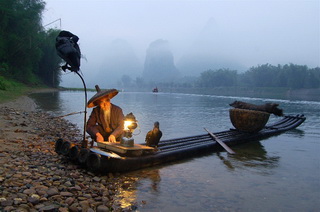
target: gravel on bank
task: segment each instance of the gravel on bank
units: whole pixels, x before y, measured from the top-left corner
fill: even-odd
[[[54,149],[55,141],[59,138],[63,138],[72,142],[79,142],[82,136],[78,128],[73,124],[63,119],[53,117],[45,112],[38,110],[32,99],[25,96],[9,103],[0,104],[0,119],[1,117],[0,129],[0,211],[102,211],[131,211],[137,208],[133,203],[126,207],[121,206],[121,199],[117,199],[117,194],[119,190],[130,187],[129,179],[118,174],[110,174],[106,176],[99,176],[80,168],[75,164],[69,162],[66,158],[55,153]]]

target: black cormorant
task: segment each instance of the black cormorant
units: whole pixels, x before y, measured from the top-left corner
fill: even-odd
[[[162,137],[162,133],[159,128],[159,123],[158,121],[154,123],[154,128],[148,132],[145,139],[147,147],[148,146],[155,147],[157,146],[159,142],[161,137]]]

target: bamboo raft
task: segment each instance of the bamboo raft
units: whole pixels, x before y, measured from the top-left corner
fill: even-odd
[[[195,157],[209,152],[218,151],[222,151],[223,149],[219,143],[209,133],[205,134],[165,140],[160,141],[157,148],[148,147],[143,145],[135,144],[134,149],[120,147],[120,144],[108,144],[108,142],[98,143],[98,147],[88,148],[82,148],[67,141],[60,139],[56,141],[55,149],[58,154],[62,154],[81,166],[93,172],[101,173],[102,174],[118,172],[127,172],[166,163],[178,160]],[[260,140],[272,136],[277,135],[281,133],[295,128],[302,124],[306,119],[303,114],[292,116],[285,116],[280,120],[272,124],[267,125],[261,130],[257,132],[248,132],[240,131],[236,129],[232,129],[220,132],[214,133],[215,137],[229,146],[232,146],[256,140]]]

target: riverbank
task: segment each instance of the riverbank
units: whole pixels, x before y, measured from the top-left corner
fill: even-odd
[[[0,104],[0,140],[1,144],[0,149],[0,211],[111,211],[130,211],[130,208],[124,209],[120,206],[119,201],[115,197],[119,186],[126,185],[126,179],[118,175],[98,176],[86,171],[69,162],[63,157],[54,152],[55,139],[63,138],[72,142],[76,143],[80,141],[82,136],[78,128],[73,124],[63,119],[55,118],[45,112],[38,110],[36,105],[33,100],[26,96],[21,96],[13,101]]]
[[[314,89],[300,89],[278,88],[261,88],[239,87],[217,87],[215,88],[205,88],[207,89],[201,88],[159,88],[159,92],[177,93],[196,94],[211,95],[222,96],[245,97],[253,98],[278,99],[288,100],[311,101],[320,101],[320,88]]]

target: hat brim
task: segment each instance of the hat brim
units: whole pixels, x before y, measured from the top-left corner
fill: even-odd
[[[109,97],[109,99],[111,99],[118,94],[118,90],[114,89],[109,89],[105,90],[102,90],[98,92],[88,101],[87,106],[89,108],[90,108],[94,107],[98,105],[98,101],[102,99],[102,98]]]

